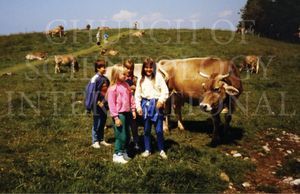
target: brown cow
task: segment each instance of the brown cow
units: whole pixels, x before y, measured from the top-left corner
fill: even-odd
[[[253,55],[248,55],[250,56],[246,56],[239,70],[242,71],[243,69],[247,69],[245,70],[250,71],[250,73],[254,73],[258,74],[260,62],[260,57]]]
[[[61,25],[57,26],[57,27],[53,29],[48,31],[47,33],[46,31],[46,34],[52,36],[50,37],[54,37],[54,35],[59,35],[59,37],[61,37],[65,35],[64,31],[64,27]]]
[[[25,56],[26,59],[29,60],[37,60],[35,59],[39,60],[43,60],[47,58],[48,54],[45,52],[32,52],[34,53],[30,53]]]
[[[139,31],[135,32],[131,35],[137,37],[141,37],[145,35],[145,31]]]
[[[103,49],[100,51],[100,55],[109,55],[114,56],[118,54],[119,52],[117,50],[111,49]]]
[[[106,26],[101,26],[103,27],[98,27],[98,30],[103,31],[111,29],[110,28]]]
[[[64,65],[70,66],[73,73],[74,73],[74,72],[79,70],[79,65],[75,57],[71,55],[56,55],[55,57],[54,55],[55,63],[55,74],[60,73],[61,71],[61,66]]]
[[[242,92],[242,86],[238,70],[232,62],[215,58],[207,58],[195,58],[171,60],[162,60],[158,62],[158,69],[165,77],[169,88],[175,99],[175,113],[177,114],[178,122],[178,126],[183,129],[181,111],[182,102],[189,101],[198,102],[197,104],[205,111],[211,112],[213,118],[214,128],[212,141],[212,145],[216,145],[220,140],[220,113],[224,108],[226,122],[224,127],[228,129],[231,119],[231,115],[234,109],[234,102]]]

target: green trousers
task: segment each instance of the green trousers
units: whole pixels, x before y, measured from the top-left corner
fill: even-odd
[[[129,112],[127,113],[119,113],[119,119],[121,120],[122,124],[120,127],[116,127],[115,122],[114,125],[115,143],[114,147],[116,155],[118,153],[122,153],[127,149],[130,139],[129,129],[130,125],[131,113]]]

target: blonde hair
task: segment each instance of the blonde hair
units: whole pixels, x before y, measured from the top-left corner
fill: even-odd
[[[112,67],[111,76],[111,86],[115,85],[119,80],[119,75],[125,72],[126,71],[125,67],[121,64],[117,64]]]

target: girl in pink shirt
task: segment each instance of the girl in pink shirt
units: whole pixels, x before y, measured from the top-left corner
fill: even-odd
[[[111,81],[111,85],[107,92],[108,103],[111,115],[113,118],[114,123],[115,143],[115,152],[113,156],[113,162],[120,163],[127,163],[130,159],[127,154],[126,151],[129,141],[129,129],[131,118],[131,114],[135,120],[136,116],[135,110],[136,108],[133,95],[132,95],[130,86],[125,81],[127,72],[121,63],[113,66],[112,70]]]

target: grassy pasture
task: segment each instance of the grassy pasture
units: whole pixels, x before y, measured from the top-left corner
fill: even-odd
[[[119,55],[112,57],[99,55],[100,48],[95,47],[95,31],[69,31],[64,39],[55,38],[50,40],[42,33],[21,34],[0,37],[0,73],[13,71],[14,75],[0,77],[0,192],[224,192],[230,184],[219,176],[224,171],[235,187],[241,191],[245,191],[241,185],[246,179],[246,175],[255,170],[256,166],[252,161],[229,156],[224,153],[233,150],[237,150],[247,157],[251,151],[242,146],[249,142],[255,150],[261,148],[256,146],[259,133],[269,128],[277,128],[279,133],[284,130],[299,135],[299,118],[300,102],[299,98],[300,46],[252,36],[241,37],[227,31],[195,30],[162,30],[146,30],[146,35],[141,38],[135,38],[126,33],[128,29],[113,29],[107,32],[114,41],[104,47],[119,50]],[[199,108],[185,105],[183,115],[186,131],[180,131],[173,127],[170,134],[165,135],[167,153],[169,157],[166,161],[159,159],[155,141],[153,142],[154,154],[147,160],[136,155],[128,165],[120,166],[112,163],[113,148],[103,148],[96,150],[90,148],[92,117],[84,113],[84,89],[93,73],[93,62],[100,57],[105,58],[110,65],[120,62],[126,58],[131,57],[139,64],[145,56],[149,56],[157,60],[166,59],[211,56],[232,59],[238,64],[242,61],[242,56],[250,54],[260,55],[262,59],[261,72],[257,75],[251,75],[246,72],[242,73],[244,92],[240,97],[240,103],[233,117],[230,138],[226,144],[213,148],[208,146],[212,126],[209,115],[200,112]],[[81,69],[74,76],[67,67],[62,74],[54,75],[53,54],[76,53]],[[29,52],[41,50],[47,51],[50,58],[43,62],[25,62],[25,55]],[[113,129],[108,127],[104,137],[110,142],[114,142]],[[294,157],[299,157],[297,150]],[[172,120],[172,127],[176,123]],[[142,136],[142,127],[139,132]]]

